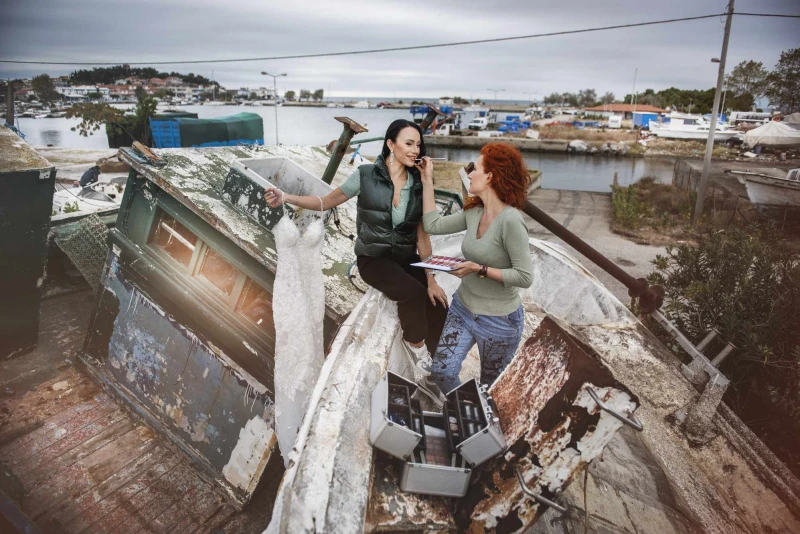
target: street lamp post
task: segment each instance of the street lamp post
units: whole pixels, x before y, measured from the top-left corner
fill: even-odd
[[[487,91],[494,92],[494,103],[496,106],[497,102],[497,93],[505,91],[505,89],[487,89]]]
[[[276,85],[276,81],[277,77],[284,77],[288,74],[284,73],[277,75],[273,75],[263,71],[262,70],[261,74],[267,76],[273,77],[273,87],[275,102],[274,110],[275,116],[275,125],[276,141],[276,145],[279,144],[278,131],[278,114],[277,110],[278,98]]]

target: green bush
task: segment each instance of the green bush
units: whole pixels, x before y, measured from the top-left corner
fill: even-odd
[[[639,200],[634,187],[626,187],[612,186],[612,215],[614,220],[625,228],[634,230],[639,228],[640,222],[644,214],[643,210],[643,206]]]
[[[704,351],[712,358],[724,347],[722,339],[731,341],[737,348],[721,365],[721,370],[732,382],[725,399],[732,408],[796,473],[800,473],[800,289],[800,252],[781,239],[773,226],[732,227],[699,235],[697,247],[686,244],[667,248],[667,254],[654,259],[655,270],[649,277],[649,282],[665,286],[666,296],[663,313],[696,344],[715,326],[722,334]]]

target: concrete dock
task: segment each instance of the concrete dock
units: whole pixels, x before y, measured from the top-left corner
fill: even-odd
[[[534,204],[634,277],[646,277],[653,269],[651,261],[659,254],[665,254],[664,247],[640,245],[612,232],[611,227],[611,195],[605,193],[557,190],[549,189],[536,189],[529,198]],[[560,244],[567,250],[569,254],[577,259],[608,288],[624,305],[629,303],[628,291],[626,287],[529,217],[524,215],[530,236],[539,239]]]
[[[489,142],[506,142],[511,144],[523,151],[550,152],[566,153],[569,141],[552,139],[535,139],[505,136],[491,137],[463,136],[454,135],[450,136],[438,135],[425,135],[424,140],[427,146],[438,147],[463,148],[479,149]]]

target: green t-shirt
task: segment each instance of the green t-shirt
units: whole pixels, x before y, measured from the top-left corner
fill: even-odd
[[[409,172],[406,183],[401,190],[399,204],[396,208],[392,203],[392,219],[393,227],[396,227],[404,222],[410,196],[411,187],[414,180]],[[339,187],[348,198],[352,198],[356,196],[360,193],[360,172],[357,168],[344,183]]]
[[[457,292],[460,300],[472,313],[492,316],[507,315],[515,311],[522,304],[518,289],[531,287],[533,270],[527,228],[519,210],[508,205],[495,219],[481,238],[477,239],[477,231],[484,207],[476,207],[444,217],[434,210],[423,215],[423,227],[430,235],[449,234],[466,231],[461,249],[464,259],[478,264],[500,269],[503,277],[502,283],[487,277],[481,279],[477,273],[467,274],[462,280]]]

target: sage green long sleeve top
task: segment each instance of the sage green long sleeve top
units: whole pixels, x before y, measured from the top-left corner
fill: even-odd
[[[457,292],[459,299],[474,314],[495,316],[511,314],[522,304],[518,289],[530,287],[532,283],[532,267],[527,228],[519,210],[509,205],[498,215],[480,239],[476,238],[478,227],[484,208],[476,207],[443,217],[436,210],[423,214],[423,223],[425,231],[431,234],[450,234],[467,230],[461,248],[464,259],[501,270],[503,282],[499,282],[487,277],[481,279],[477,273],[471,273],[463,278]]]

